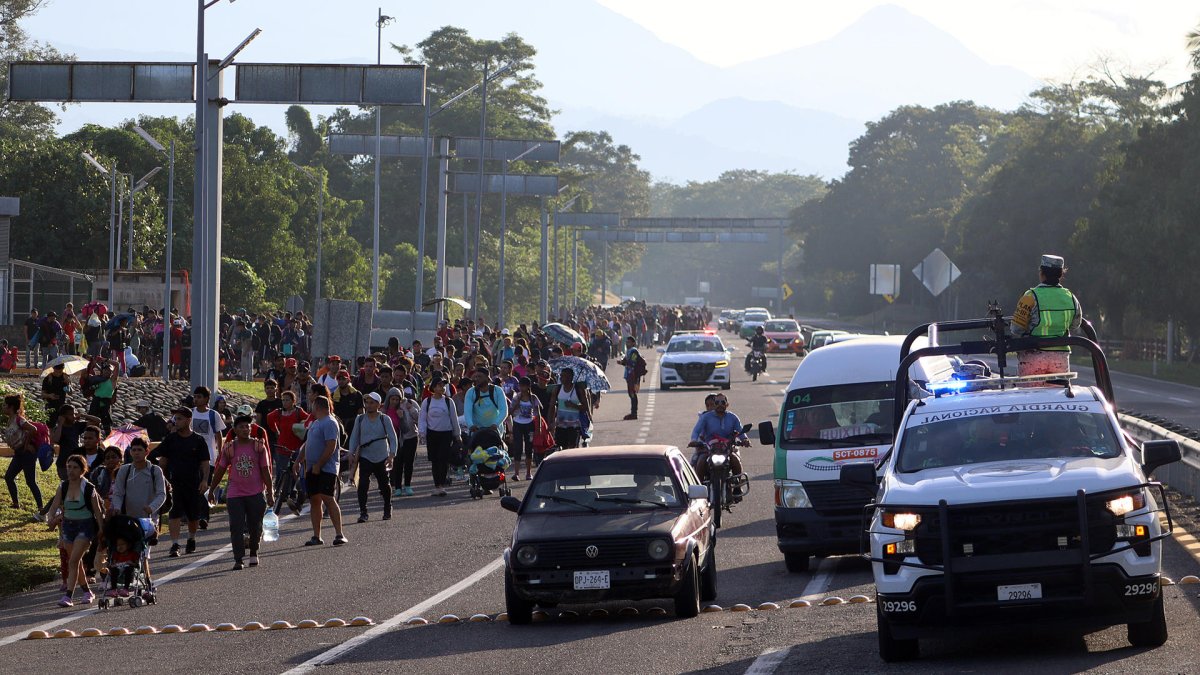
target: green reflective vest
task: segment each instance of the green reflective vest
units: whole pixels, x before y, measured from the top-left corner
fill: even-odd
[[[1075,318],[1076,308],[1074,297],[1069,290],[1060,286],[1040,286],[1030,289],[1038,302],[1039,320],[1031,334],[1036,337],[1060,337],[1069,335],[1071,325]],[[1046,348],[1047,351],[1070,351],[1069,347]]]

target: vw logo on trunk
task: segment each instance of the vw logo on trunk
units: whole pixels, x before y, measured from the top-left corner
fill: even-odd
[[[588,558],[596,558],[599,554],[599,550],[597,546],[593,545],[589,545],[585,550],[585,554],[586,554]]]

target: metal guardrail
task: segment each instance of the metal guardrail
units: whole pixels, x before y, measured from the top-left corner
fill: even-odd
[[[1123,429],[1138,441],[1161,440],[1176,440],[1179,444],[1183,461],[1160,467],[1154,471],[1156,479],[1179,492],[1190,496],[1200,502],[1200,442],[1153,423],[1125,413],[1119,413],[1118,417]]]

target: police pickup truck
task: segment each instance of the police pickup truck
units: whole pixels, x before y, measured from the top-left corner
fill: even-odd
[[[891,450],[879,461],[844,465],[839,480],[875,495],[864,511],[865,540],[876,586],[879,653],[886,662],[913,659],[919,655],[919,638],[944,635],[953,630],[1047,622],[1088,630],[1127,623],[1129,642],[1140,647],[1160,646],[1168,639],[1161,588],[1161,540],[1171,535],[1171,514],[1161,485],[1147,480],[1155,468],[1180,459],[1175,441],[1152,441],[1139,445],[1122,432],[1113,409],[1114,398],[1105,358],[1088,325],[1089,337],[1015,338],[1008,335],[1007,320],[996,311],[991,318],[923,326],[906,337],[896,377],[895,436]],[[1006,377],[1006,353],[1065,345],[1090,352],[1097,386],[1075,386],[1075,373]],[[985,368],[973,379],[954,379],[925,385],[931,395],[921,398],[909,397],[908,367],[922,357],[991,354],[997,358],[998,375]],[[938,346],[938,335],[985,329],[995,337]],[[916,339],[928,334],[930,346],[909,351]]]

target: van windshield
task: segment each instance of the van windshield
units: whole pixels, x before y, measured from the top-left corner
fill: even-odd
[[[911,415],[898,453],[897,466],[901,473],[945,466],[957,466],[987,462],[1020,459],[1087,458],[1110,459],[1120,456],[1121,447],[1102,405],[1097,402],[1082,402],[1077,404],[1060,404],[1080,408],[1072,411],[1035,409],[1036,404],[1020,406],[996,406]],[[1026,408],[1015,413],[1011,408]]]
[[[892,420],[894,382],[883,382],[846,384],[793,390],[787,394],[784,406],[781,446],[786,448],[813,449],[883,444],[891,441],[893,431]]]

